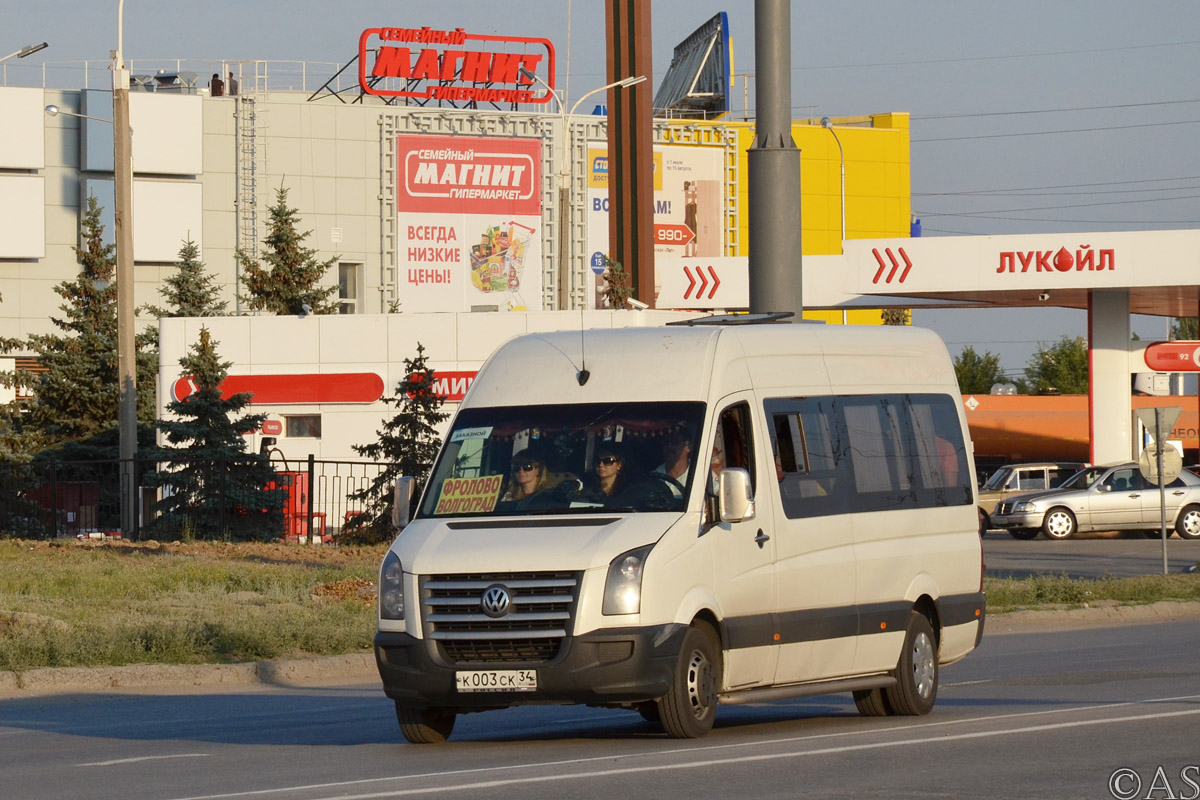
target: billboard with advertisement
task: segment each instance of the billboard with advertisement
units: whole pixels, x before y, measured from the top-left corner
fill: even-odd
[[[654,234],[656,258],[720,257],[725,254],[724,211],[725,207],[724,150],[718,147],[655,145],[653,158],[654,180]],[[608,252],[609,225],[607,148],[605,142],[589,142],[588,149],[588,251],[592,272],[592,289],[589,293],[589,308],[602,307],[604,255]]]
[[[470,311],[472,306],[492,305],[501,311],[541,310],[542,302],[540,237],[541,217],[541,143],[539,139],[419,135],[398,136],[397,216],[400,300],[408,309],[424,311]]]

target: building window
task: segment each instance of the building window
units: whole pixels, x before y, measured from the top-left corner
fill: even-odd
[[[359,263],[339,263],[339,314],[351,314],[360,313],[358,302],[363,265]]]
[[[321,417],[319,414],[284,416],[286,436],[290,438],[321,438]]]

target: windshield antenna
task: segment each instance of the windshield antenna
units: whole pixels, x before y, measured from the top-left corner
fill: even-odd
[[[581,362],[580,369],[577,374],[578,383],[581,387],[586,384],[590,376],[590,372],[586,368],[584,317],[584,310],[582,305],[580,309],[581,321],[580,325],[581,341]]]

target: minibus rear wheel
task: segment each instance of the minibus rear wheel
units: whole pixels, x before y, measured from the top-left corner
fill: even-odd
[[[895,715],[913,716],[924,715],[931,711],[936,700],[938,684],[938,647],[935,633],[928,619],[916,610],[910,614],[904,645],[896,671],[897,685],[884,690],[885,703]]]
[[[407,741],[414,744],[433,744],[444,743],[452,732],[456,718],[456,713],[453,709],[430,708],[419,708],[405,705],[396,700],[396,714],[402,733]]]
[[[697,621],[688,630],[684,637],[671,687],[666,695],[659,700],[660,722],[670,738],[698,738],[706,734],[713,726],[722,678],[722,667],[716,633],[705,623]]]

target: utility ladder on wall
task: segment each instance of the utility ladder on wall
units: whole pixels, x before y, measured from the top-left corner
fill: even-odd
[[[258,259],[261,236],[259,224],[260,208],[259,178],[266,176],[266,122],[263,105],[257,102],[258,80],[247,81],[243,85],[242,93],[236,97],[235,127],[236,236],[237,248],[251,259]],[[242,312],[241,301],[242,287],[240,283],[240,261],[236,270],[239,284],[235,287],[238,298],[236,307],[238,312]]]

